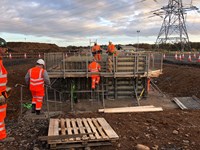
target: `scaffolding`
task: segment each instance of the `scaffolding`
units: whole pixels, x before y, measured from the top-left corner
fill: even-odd
[[[136,99],[137,104],[140,105],[139,100],[143,97],[148,96],[147,83],[148,79],[152,77],[156,77],[162,73],[162,63],[163,59],[161,53],[150,53],[152,52],[144,53],[145,52],[129,53],[119,52],[118,56],[107,56],[104,52],[102,55],[103,60],[98,62],[101,66],[101,72],[99,72],[101,79],[100,83],[95,90],[91,90],[91,81],[90,76],[94,73],[88,72],[88,65],[92,60],[93,56],[83,55],[77,55],[66,57],[66,54],[62,53],[45,53],[44,57],[46,64],[46,68],[52,82],[52,87],[63,93],[58,96],[62,95],[62,101],[70,100],[70,105],[72,112],[74,109],[74,104],[77,100],[84,99],[91,101],[96,101],[101,104],[104,109],[107,98],[108,99],[116,100],[119,99],[125,99],[127,98]],[[52,99],[50,95],[56,95],[49,91],[49,99]],[[111,64],[108,63],[108,57],[111,59]]]

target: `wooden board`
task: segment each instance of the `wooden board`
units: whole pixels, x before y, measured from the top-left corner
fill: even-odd
[[[110,142],[114,140],[118,140],[119,138],[118,136],[104,118],[74,118],[68,119],[70,118],[65,119],[61,118],[62,119],[50,119],[48,135],[51,139],[52,140],[48,140],[48,144],[58,144],[67,143],[71,144],[80,143],[94,142],[97,143],[98,141],[102,142],[107,141],[105,142]],[[56,136],[56,138],[52,139],[53,136]],[[59,140],[59,134],[61,138]]]
[[[159,111],[163,111],[162,107],[124,107],[126,108],[120,107],[122,108],[112,108],[104,109],[104,111],[102,112],[107,113],[120,113],[135,112],[152,112]]]
[[[148,105],[146,106],[139,106],[131,107],[127,107],[113,108],[109,108],[101,109],[97,110],[100,112],[104,112],[104,110],[108,110],[119,109],[117,110],[123,109],[121,110],[128,109],[132,109],[130,108],[135,109],[149,108],[154,108],[156,107],[152,105]]]

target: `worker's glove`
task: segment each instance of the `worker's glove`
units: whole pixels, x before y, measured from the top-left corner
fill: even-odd
[[[93,57],[96,53],[97,52],[92,52]]]
[[[5,97],[2,95],[0,97],[0,104],[4,104],[6,101]]]
[[[23,107],[28,108],[26,109],[31,109],[32,108],[32,104],[28,103],[25,103],[24,105],[23,103]]]
[[[7,92],[5,91],[1,93],[3,94],[2,95],[7,99],[9,96]]]

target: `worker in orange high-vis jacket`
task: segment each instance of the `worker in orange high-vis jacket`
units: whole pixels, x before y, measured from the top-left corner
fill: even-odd
[[[102,57],[101,59],[102,48],[101,50],[100,44],[99,46],[95,41],[93,48],[92,46],[92,53],[94,57],[96,60],[101,61]]]
[[[32,94],[32,113],[35,113],[35,111],[37,115],[39,115],[42,107],[43,99],[43,98],[45,94],[45,90],[44,85],[50,85],[50,80],[47,71],[43,68],[45,67],[45,63],[43,59],[38,59],[37,62],[36,66],[28,70],[27,75],[26,73],[25,80],[26,82],[29,86],[29,88]]]
[[[4,122],[6,115],[7,104],[6,101],[7,95],[6,91],[7,77],[7,71],[4,66],[2,60],[3,56],[8,49],[7,48],[7,44],[5,40],[1,38],[0,39],[0,141],[6,140],[5,138],[7,137],[6,133],[5,122]]]
[[[100,80],[100,78],[99,74],[94,74],[99,72],[101,71],[101,65],[100,67],[99,63],[96,62],[96,59],[92,59],[94,60],[88,65],[88,70],[93,73],[91,76],[92,82],[92,87],[91,85],[92,89],[95,89],[96,84],[99,84]]]
[[[109,53],[107,54],[111,56],[112,55],[117,56],[117,52],[114,44],[113,45],[111,41],[109,41],[109,45],[108,45],[106,53]]]

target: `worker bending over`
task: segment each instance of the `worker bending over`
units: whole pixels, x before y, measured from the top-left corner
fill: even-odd
[[[6,41],[4,39],[0,38],[0,141],[5,141],[7,136],[6,132],[5,123],[4,121],[6,117],[6,112],[7,106],[6,99],[8,98],[6,90],[7,78],[7,71],[4,66],[3,63],[3,59],[2,61],[3,56],[7,50],[8,50]]]
[[[100,67],[99,62],[98,64],[94,58],[93,60],[88,66],[88,70],[94,74],[91,75],[92,83],[92,87],[91,85],[92,89],[95,89],[95,85],[98,84],[99,84],[100,78],[99,74],[97,73],[100,72],[101,68],[101,65]],[[96,73],[98,74],[95,74]]]
[[[100,46],[101,45],[99,45],[95,42],[93,47],[92,48],[92,53],[95,59],[99,61],[103,60],[102,59],[101,56],[102,50]]]
[[[45,63],[43,59],[38,59],[37,62],[36,66],[28,70],[28,71],[25,77],[26,84],[29,85],[29,88],[32,94],[32,113],[36,113],[38,116],[40,113],[40,111],[42,107],[43,98],[45,94],[45,91],[44,84],[49,85],[50,85],[50,80],[47,71],[43,68],[45,67]]]

